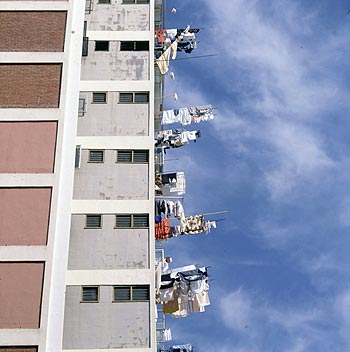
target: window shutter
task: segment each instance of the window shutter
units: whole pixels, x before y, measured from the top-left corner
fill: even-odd
[[[134,41],[121,41],[120,44],[120,51],[135,51],[136,46],[136,42]]]
[[[133,215],[133,227],[142,228],[148,228],[149,226],[149,218],[147,214],[137,214]]]
[[[109,41],[95,41],[95,51],[109,51]]]
[[[117,153],[117,162],[126,163],[131,163],[132,161],[132,151],[128,150],[118,150]]]
[[[136,41],[135,48],[134,50],[137,51],[149,51],[149,42],[147,41]]]
[[[148,103],[149,101],[149,94],[147,93],[135,93],[135,103]]]
[[[119,228],[131,228],[132,226],[131,215],[116,215],[116,227]]]
[[[121,287],[114,287],[114,301],[130,301],[131,299],[131,292],[130,287],[125,287],[119,286]]]
[[[98,300],[98,287],[83,287],[82,290],[82,301],[85,302],[97,302]]]
[[[133,93],[119,93],[119,103],[133,103]]]
[[[135,301],[148,301],[149,299],[149,286],[132,286],[132,300]]]
[[[86,228],[101,228],[102,223],[102,219],[101,215],[87,215],[86,218]]]
[[[147,150],[135,150],[133,154],[133,162],[136,163],[148,163],[149,159],[149,155]]]
[[[89,153],[89,162],[103,163],[104,159],[104,151],[102,150],[90,150]]]
[[[93,103],[106,103],[107,101],[107,94],[104,92],[96,92],[98,93],[93,93]]]
[[[76,146],[75,161],[75,168],[80,168],[81,160],[81,146],[79,145]]]

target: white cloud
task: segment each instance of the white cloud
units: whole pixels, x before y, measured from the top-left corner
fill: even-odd
[[[311,23],[317,12],[305,13],[294,4],[288,1],[268,3],[277,14],[273,20],[268,16],[264,16],[260,8],[261,2],[249,0],[224,1],[220,0],[214,2],[207,0],[207,4],[216,17],[217,27],[211,40],[215,42],[222,58],[214,68],[222,80],[234,73],[232,67],[241,69],[242,81],[247,80],[247,85],[241,84],[242,98],[236,107],[228,101],[222,110],[222,115],[215,123],[215,127],[219,133],[225,133],[226,146],[234,153],[253,153],[252,142],[263,144],[265,152],[259,163],[272,199],[279,200],[293,191],[306,179],[315,178],[326,171],[330,170],[334,163],[328,153],[322,135],[315,132],[320,116],[326,111],[342,104],[349,106],[347,96],[342,92],[341,85],[334,76],[338,71],[329,73],[329,52],[321,48],[316,58],[312,43],[315,33]],[[330,37],[324,39],[324,46],[339,47],[339,42],[344,42],[345,34],[342,39]],[[310,47],[300,42],[301,38],[308,40]],[[218,36],[226,40],[217,41]],[[245,113],[240,117],[240,111]]]

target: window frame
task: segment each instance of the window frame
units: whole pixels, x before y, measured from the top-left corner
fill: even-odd
[[[97,92],[92,92],[92,97],[91,104],[107,104],[108,102],[108,92],[104,91],[101,91]],[[94,94],[104,94],[105,98],[106,99],[102,102],[94,101]]]
[[[138,214],[115,214],[114,229],[148,229],[150,228],[150,224],[149,215],[148,213],[142,213]],[[122,216],[127,217],[125,216],[130,216],[130,222],[131,226],[129,228],[129,226],[127,227],[117,226],[117,218],[118,216]],[[147,216],[147,226],[134,226],[134,216]]]
[[[88,152],[88,161],[86,162],[96,164],[101,164],[105,162],[105,150],[103,149],[89,149]],[[95,161],[91,160],[91,152],[102,152],[102,161]]]
[[[98,52],[109,52],[110,50],[110,41],[106,40],[95,40],[95,48],[94,48],[95,50],[93,51]],[[108,47],[106,51],[106,49],[102,50],[101,49],[97,50],[96,51],[97,43],[103,43],[101,42],[106,43],[108,43]]]
[[[81,286],[81,292],[80,299],[80,303],[99,303],[100,301],[100,286],[94,285],[83,285],[85,286]],[[96,288],[97,290],[97,300],[95,301],[87,301],[83,300],[83,292],[85,288]]]
[[[150,50],[150,43],[149,41],[141,40],[133,40],[135,41],[129,40],[121,40],[119,46],[119,51],[122,52],[136,52],[140,51],[149,52]],[[141,48],[140,50],[140,46],[146,45],[144,44],[147,43],[147,49]],[[132,50],[128,48],[132,46]],[[125,45],[127,48],[126,50],[124,47]]]
[[[150,302],[150,285],[115,285],[117,286],[113,286],[113,298],[112,303],[121,303],[140,302]],[[115,289],[119,289],[117,288],[128,288],[129,290],[129,292],[130,300],[116,300],[115,297]],[[146,288],[148,297],[146,300],[135,300],[133,296],[133,290],[136,288],[140,288]]]
[[[137,149],[133,150],[127,149],[118,149],[120,150],[116,150],[116,160],[115,162],[119,164],[149,164],[149,150],[145,149]],[[120,151],[130,151],[131,153],[131,161],[118,161],[118,152]],[[148,161],[144,162],[135,161],[135,156],[134,158],[135,152],[136,151],[143,151],[147,153],[147,160]]]
[[[94,229],[102,229],[103,227],[103,218],[102,214],[85,214],[85,224],[84,229],[89,229],[87,230]],[[100,226],[98,227],[90,227],[88,226],[88,222],[87,220],[89,216],[99,216],[100,220]]]
[[[134,92],[119,92],[118,97],[118,104],[149,104],[149,92],[147,91],[136,91]],[[121,94],[132,94],[132,102],[121,102],[120,99]],[[135,100],[136,94],[143,94],[147,95],[147,102],[136,102]]]
[[[140,0],[130,0],[134,2],[125,2],[127,3],[123,2],[126,0],[122,0],[122,5],[134,5],[136,4],[149,5],[149,0],[143,0],[148,2],[142,3],[144,2],[137,2]]]

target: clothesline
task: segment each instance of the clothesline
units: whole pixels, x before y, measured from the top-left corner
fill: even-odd
[[[184,60],[200,58],[209,57],[217,56],[220,54],[209,54],[205,55],[193,56],[190,57],[178,58],[175,60],[172,61]],[[156,66],[156,61],[169,61],[166,59],[155,59],[155,64]]]
[[[164,111],[168,111],[167,110],[163,110],[158,113],[153,114],[156,116],[157,115],[161,116],[159,115],[163,114]],[[197,106],[191,106],[182,108],[183,109],[188,109],[196,107]],[[212,105],[212,110],[214,110],[218,109],[218,107],[214,105]],[[216,116],[218,115],[216,114],[212,114]],[[173,109],[168,109],[171,110],[175,110]]]

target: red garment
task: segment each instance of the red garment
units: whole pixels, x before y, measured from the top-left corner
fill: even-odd
[[[166,31],[164,30],[156,30],[155,32],[156,40],[158,44],[163,44],[165,40],[165,35]]]
[[[171,232],[170,219],[165,219],[163,220],[162,220],[158,223],[155,224],[155,238],[156,240],[165,239],[172,237],[171,234]]]

